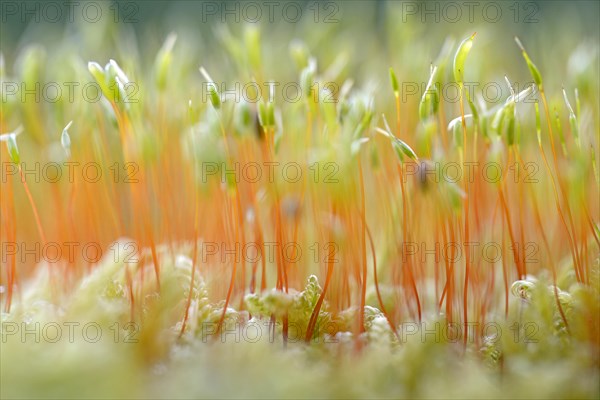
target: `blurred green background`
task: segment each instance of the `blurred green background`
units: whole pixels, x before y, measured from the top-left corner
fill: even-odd
[[[521,38],[542,70],[551,70],[560,85],[572,77],[574,66],[566,62],[581,43],[588,43],[587,54],[598,51],[600,3],[596,1],[459,1],[455,2],[405,1],[255,1],[149,1],[46,2],[40,1],[3,1],[2,6],[0,45],[9,72],[23,48],[34,43],[42,44],[47,48],[48,58],[45,68],[49,75],[59,73],[66,45],[84,60],[116,58],[151,60],[169,32],[173,31],[191,40],[181,41],[176,52],[195,68],[201,63],[211,70],[234,76],[230,56],[223,49],[217,31],[226,26],[235,36],[248,24],[259,25],[263,32],[265,75],[272,79],[295,78],[296,72],[287,66],[287,46],[293,38],[302,38],[321,64],[327,65],[342,53],[347,55],[346,72],[357,80],[377,79],[387,83],[387,75],[382,68],[380,76],[374,75],[372,64],[398,67],[402,79],[426,79],[429,73],[428,65],[437,55],[447,36],[461,38],[475,31],[479,34],[474,53],[484,57],[484,62],[477,64],[481,71],[470,71],[472,79],[481,79],[482,71],[496,71],[498,65],[515,80],[527,77],[519,61],[520,54],[512,39],[516,35]]]

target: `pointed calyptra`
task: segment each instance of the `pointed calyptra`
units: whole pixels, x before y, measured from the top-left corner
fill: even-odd
[[[70,147],[71,149],[71,141],[68,132],[69,127],[73,124],[71,120],[65,127],[62,132],[61,137],[61,145],[63,148],[68,158],[70,158],[71,154]]]
[[[437,89],[435,86],[435,80],[437,71],[437,67],[432,67],[430,77],[420,102],[419,105],[419,114],[421,121],[425,121],[428,117],[434,113],[435,107],[435,103],[438,97]]]
[[[540,91],[543,90],[541,74],[536,66],[531,60],[528,54],[524,48],[524,47],[518,38],[519,37],[515,37],[515,41],[520,49],[525,60],[536,85],[540,88]]]
[[[580,148],[579,131],[578,127],[577,118],[575,112],[569,101],[567,96],[566,91],[563,86],[563,97],[569,111],[569,120],[572,133],[578,146]]]

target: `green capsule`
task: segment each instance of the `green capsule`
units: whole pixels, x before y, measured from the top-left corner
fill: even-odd
[[[211,103],[215,109],[220,109],[221,105],[221,100],[218,92],[214,83],[210,82],[209,84],[208,82],[208,90],[211,102]]]
[[[325,120],[327,125],[330,129],[334,128],[338,119],[337,111],[337,107],[332,94],[330,90],[326,88],[322,88],[320,96],[320,106]]]
[[[248,103],[242,100],[240,104],[235,108],[234,113],[234,122],[238,133],[241,133],[252,127],[253,123],[253,117],[252,112]]]
[[[466,58],[470,51],[473,45],[473,41],[477,33],[473,33],[472,35],[461,42],[457,51],[455,55],[453,67],[454,77],[457,82],[462,84],[464,81],[464,67],[466,60]]]
[[[574,137],[577,144],[579,145],[580,141],[579,140],[579,132],[577,120],[577,119],[575,115],[576,114],[570,113],[569,117],[569,121],[572,133]]]
[[[271,102],[267,104],[267,114],[270,127],[271,126],[275,126],[275,108],[273,103]]]
[[[275,117],[274,116],[274,106],[272,102],[267,103],[261,102],[259,105],[259,122],[263,128],[266,128],[274,126]]]
[[[476,106],[475,105],[468,94],[468,91],[467,94],[467,102],[473,116],[474,121],[478,121],[479,119],[479,113]]]
[[[299,70],[301,70],[307,67],[309,63],[309,59],[310,55],[309,51],[305,43],[301,41],[296,39],[297,40],[292,41],[289,48],[290,54],[295,63]]]
[[[519,39],[515,36],[515,40],[520,49],[528,67],[536,85],[542,90],[542,80],[541,75],[538,69],[529,57],[527,53]]]
[[[566,157],[568,153],[565,139],[559,115],[556,109],[554,110],[555,114],[555,120],[561,146],[563,153],[564,156]]]
[[[380,127],[375,128],[376,132],[380,133],[388,138],[400,162],[403,162],[405,156],[415,161],[420,160],[415,152],[409,145],[392,134],[386,119],[384,115],[383,117],[384,124],[386,129],[378,128]]]
[[[437,67],[433,67],[432,71],[424,93],[419,104],[419,114],[421,121],[425,121],[428,117],[435,113],[436,103],[439,103],[438,95],[435,80],[436,75],[437,71]]]
[[[71,145],[71,141],[70,137],[68,133],[68,130],[72,123],[72,121],[71,120],[63,130],[61,136],[61,145],[66,153],[67,157],[70,157],[71,152],[70,151]]]
[[[305,94],[306,98],[310,98],[312,91],[314,80],[314,76],[315,72],[313,67],[310,65],[303,69],[300,75],[300,87],[303,94]]]
[[[158,53],[155,60],[156,82],[158,88],[161,92],[165,89],[166,85],[169,68],[171,64],[172,60],[172,50],[178,36],[174,33],[170,33]]]
[[[508,121],[507,128],[507,142],[509,146],[513,145],[515,142],[516,131],[515,124],[515,118],[508,117],[507,120]]]
[[[406,156],[407,156],[414,161],[418,161],[418,157],[414,150],[404,142],[399,139],[398,140],[400,141],[400,145],[402,150]]]
[[[489,140],[488,123],[488,117],[484,114],[483,113],[480,122],[481,132],[483,137],[487,140]]]
[[[580,146],[579,135],[579,131],[577,119],[576,115],[568,99],[565,89],[563,87],[563,96],[566,104],[569,111],[569,121],[572,133],[577,144],[579,148]],[[575,98],[578,98],[577,94]]]
[[[111,63],[107,63],[104,68],[105,72],[105,75],[107,90],[104,94],[110,101],[115,102],[119,102],[120,98],[121,98],[120,93],[119,83],[117,81],[117,71]]]
[[[118,89],[118,96],[116,100],[124,103],[125,107],[128,108],[130,103],[128,97],[128,95],[126,89],[126,84],[123,83],[118,76],[115,79],[116,84]]]
[[[16,140],[16,135],[14,134],[10,134],[7,139],[7,146],[9,154],[11,160],[14,164],[19,165],[20,163],[20,156]]]
[[[247,59],[252,69],[256,71],[259,70],[261,62],[260,34],[260,31],[257,27],[249,26],[244,33],[244,43],[246,48],[247,54]]]
[[[491,128],[499,137],[502,133],[502,129],[504,124],[504,108],[502,108],[495,113],[493,118],[492,119],[491,124]]]
[[[262,127],[265,128],[268,126],[268,121],[266,104],[264,102],[260,102],[258,105],[258,112],[259,122]]]
[[[103,94],[109,93],[107,84],[107,80],[106,71],[98,63],[90,61],[92,62],[88,62],[88,69],[91,74],[94,78],[96,82],[100,87]]]
[[[448,131],[452,133],[455,145],[459,148],[463,148],[463,135],[464,133],[462,127],[462,121],[464,117],[460,116],[453,119],[448,125]],[[464,115],[465,123],[469,120],[473,119],[473,115],[471,114]]]
[[[396,141],[392,141],[392,148],[393,148],[400,163],[403,163],[404,161],[404,152],[401,147]]]
[[[211,103],[215,109],[219,109],[221,105],[221,99],[217,89],[216,85],[213,80],[205,69],[201,66],[199,70],[207,82],[207,86],[210,98]]]
[[[398,81],[393,69],[390,67],[389,69],[390,79],[393,91],[395,95],[399,95],[399,86]]]
[[[108,66],[107,64],[107,69],[109,64],[111,68],[115,75],[115,79],[117,76],[119,79],[124,85],[129,83],[130,81],[128,77],[121,68],[115,60],[111,59],[110,58]]]

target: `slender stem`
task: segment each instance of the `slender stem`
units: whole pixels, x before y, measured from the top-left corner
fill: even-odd
[[[329,252],[328,256],[327,265],[327,273],[326,278],[323,289],[311,314],[307,328],[305,340],[308,344],[312,338],[313,334],[318,318],[319,313],[326,294],[330,284],[333,273],[334,257],[334,252]],[[335,215],[335,207],[332,214]],[[358,311],[364,313],[364,310]]]
[[[366,247],[366,210],[363,173],[361,160],[359,153],[358,158],[359,180],[360,185],[361,207],[360,211],[363,224],[363,228],[361,231],[361,243],[362,265],[362,279],[360,303],[360,310],[358,324],[359,322],[359,333],[363,333],[366,329],[364,325],[364,312],[366,300],[367,272]]]
[[[465,258],[465,273],[463,299],[463,313],[465,329],[463,337],[464,346],[466,346],[468,338],[468,292],[471,263],[470,256],[470,249],[467,247],[470,242],[469,219],[469,201],[470,197],[469,186],[469,179],[465,173],[465,189],[466,197],[464,203],[464,236]],[[459,84],[460,92],[460,105],[461,121],[463,133],[463,143],[465,160],[468,160],[467,131],[464,109],[463,88],[462,82]]]
[[[181,337],[185,331],[189,314],[189,310],[191,303],[193,291],[195,280],[195,273],[197,261],[198,245],[198,222],[199,206],[198,191],[196,187],[194,182],[194,216],[194,231],[193,242],[194,240],[192,259],[192,268],[190,280],[190,284],[189,291],[186,303],[185,313],[179,337]]]
[[[397,135],[398,137],[402,136],[400,134],[401,127],[400,122],[400,100],[399,93],[395,93],[395,97],[396,115],[396,119],[397,117],[396,123],[397,131]]]
[[[565,203],[565,208],[570,222],[572,233],[570,232],[562,211],[558,210],[569,237],[574,266],[576,270],[578,277],[580,276],[581,272],[577,272],[577,270],[581,271],[581,264],[577,252],[576,239],[572,216],[567,195],[563,186],[560,176],[556,152],[554,144],[553,133],[550,115],[546,97],[544,90],[540,87],[540,93],[548,126],[550,140],[554,164],[557,176],[557,181],[563,200]],[[546,159],[545,162],[551,175],[552,175]]]
[[[403,218],[402,228],[403,238],[402,237],[403,243],[409,243],[408,236],[409,238],[408,227],[408,219],[407,198],[405,190],[404,173],[403,175],[402,168],[403,168],[400,163],[397,168],[399,173],[401,189],[401,195]],[[408,258],[408,262],[406,268],[410,284],[414,293],[417,306],[418,315],[419,321],[421,321],[422,315],[421,304],[415,279],[413,274],[412,267],[412,253]]]
[[[241,211],[240,209],[239,190],[236,183],[235,188],[233,207],[233,218],[238,220],[238,225],[234,222],[232,223],[234,230],[235,243],[240,243],[239,231],[244,229],[243,226],[243,219],[240,215]],[[237,257],[234,257],[233,267],[226,299],[221,316],[218,323],[217,329],[217,333],[219,333],[225,318],[227,309],[230,302],[233,291],[237,269]],[[226,133],[221,119],[219,114],[219,123],[226,151],[226,155],[228,162],[232,162],[231,153],[229,149]]]
[[[40,219],[37,208],[34,201],[30,191],[24,175],[20,166],[20,164],[18,168],[21,176],[21,183],[22,181],[27,196],[33,212],[38,232],[40,237],[42,241],[42,246],[45,246],[47,243],[46,235],[45,235]]]

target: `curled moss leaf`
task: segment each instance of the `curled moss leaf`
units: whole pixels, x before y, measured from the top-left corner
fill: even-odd
[[[523,280],[519,280],[514,282],[511,286],[511,292],[514,296],[519,298],[523,300],[529,301],[532,299],[532,295],[535,285],[534,283],[529,281]]]

